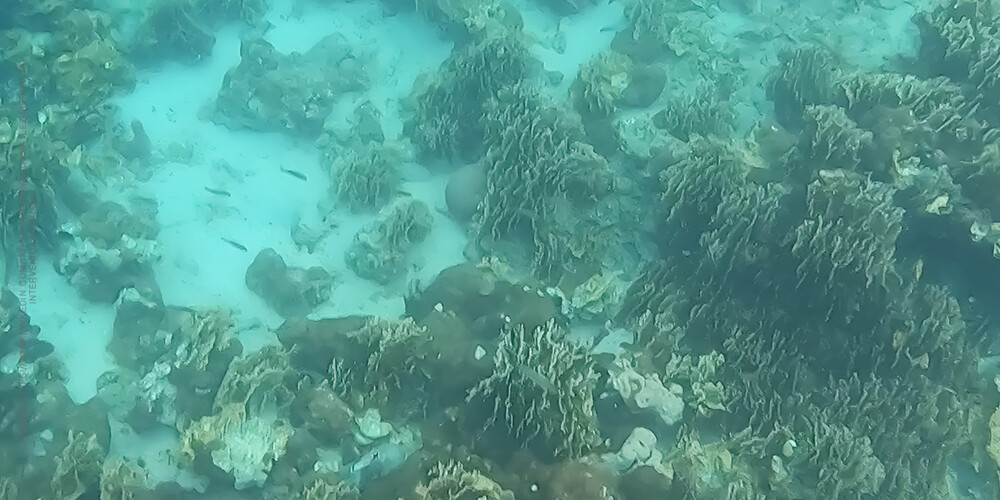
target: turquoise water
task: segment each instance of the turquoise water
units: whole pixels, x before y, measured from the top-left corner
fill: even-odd
[[[1000,6],[990,1],[516,0],[170,0],[135,2],[5,2],[0,41],[0,225],[3,289],[0,305],[0,499],[667,499],[1000,498],[1000,409],[997,314],[1000,303]]]

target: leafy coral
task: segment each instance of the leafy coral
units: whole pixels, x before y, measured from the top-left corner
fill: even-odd
[[[614,114],[624,94],[630,83],[629,73],[632,63],[629,57],[609,49],[593,59],[581,68],[579,76],[573,87],[573,93],[577,109],[583,114],[589,114],[599,116],[606,116]]]
[[[101,474],[101,465],[105,456],[105,451],[98,441],[97,437],[94,433],[69,431],[67,445],[53,459],[55,466],[50,483],[51,493],[51,498],[58,499],[73,500],[80,497],[96,485]]]
[[[532,249],[535,268],[543,277],[555,279],[569,268],[580,266],[587,258],[600,261],[599,247],[589,247],[586,240],[573,244],[572,234],[586,234],[588,221],[598,223],[592,230],[601,228],[593,214],[581,215],[612,190],[614,181],[605,159],[584,141],[579,125],[559,108],[548,105],[528,87],[518,86],[492,100],[487,106],[491,111],[485,123],[488,138],[486,157],[486,194],[477,217],[479,242],[488,248],[499,241],[518,239]],[[585,250],[574,252],[574,246],[579,247],[581,242]]]
[[[499,92],[520,82],[528,76],[531,60],[524,42],[514,35],[499,37],[491,37],[479,42],[467,44],[455,50],[436,75],[426,77],[416,85],[411,104],[411,116],[404,129],[422,156],[449,158],[455,156],[471,159],[481,154],[484,138],[491,136],[485,129],[482,121],[488,112],[485,104]]]
[[[799,279],[796,289],[806,298],[809,307],[824,315],[827,321],[850,324],[857,315],[868,316],[881,314],[890,296],[900,291],[901,281],[894,267],[896,240],[902,230],[902,211],[892,202],[893,188],[837,170],[808,185],[806,218],[789,236],[792,254],[796,260],[796,273]]]
[[[192,423],[184,432],[181,438],[180,457],[189,462],[200,456],[209,456],[217,467],[231,474],[235,481],[236,490],[263,485],[275,461],[284,455],[287,443],[293,432],[289,424],[272,416],[249,414],[241,403],[232,403],[224,406],[218,412]]]
[[[386,283],[400,276],[403,271],[408,252],[427,238],[432,229],[433,220],[425,203],[412,199],[408,199],[384,210],[378,219],[362,228],[355,236],[352,244],[345,255],[348,266],[361,277],[381,283]]]
[[[439,463],[430,470],[427,482],[419,485],[416,490],[417,497],[421,500],[457,500],[465,498],[475,498],[481,500],[513,500],[515,496],[511,492],[504,490],[497,484],[477,470],[470,470],[460,462]]]
[[[363,146],[350,148],[341,148],[339,153],[333,161],[332,169],[334,173],[334,186],[332,190],[340,201],[348,206],[353,211],[368,209],[380,209],[397,196],[400,185],[400,166],[407,155],[399,144],[369,142]]]
[[[495,368],[492,375],[478,384],[468,395],[468,401],[483,401],[493,410],[487,424],[490,427],[499,425],[525,445],[540,445],[543,451],[558,457],[579,457],[601,446],[594,406],[594,392],[596,388],[594,373],[594,362],[586,352],[566,339],[564,331],[552,321],[530,331],[522,325],[511,325],[504,328],[499,346],[494,357]]]

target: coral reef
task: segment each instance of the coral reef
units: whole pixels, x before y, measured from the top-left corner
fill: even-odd
[[[501,341],[494,357],[495,369],[493,375],[478,384],[469,394],[467,399],[471,402],[484,401],[493,411],[487,423],[487,427],[500,426],[524,444],[540,445],[544,452],[559,457],[578,457],[601,446],[593,400],[596,386],[593,361],[585,351],[567,340],[564,333],[552,320],[530,331],[522,325],[512,325],[504,328]]]
[[[400,188],[400,166],[406,159],[407,153],[400,144],[380,142],[368,142],[365,146],[341,148],[332,163],[334,184],[332,190],[340,202],[348,206],[352,211],[377,210],[382,208],[397,195]]]
[[[486,132],[488,137],[486,157],[486,194],[477,217],[479,243],[487,248],[511,238],[520,239],[532,249],[531,262],[540,277],[556,280],[563,273],[593,265],[601,260],[600,232],[605,228],[599,219],[586,211],[613,189],[613,177],[604,158],[585,142],[580,129],[561,109],[549,106],[529,88],[518,86],[490,101]]]
[[[155,219],[155,212],[137,210],[134,215],[117,203],[107,202],[81,215],[79,223],[66,223],[60,230],[65,239],[71,239],[62,249],[63,255],[59,261],[59,272],[66,276],[85,298],[95,301],[113,302],[124,288],[134,286],[138,283],[154,285],[151,266],[160,258],[158,244],[154,238],[159,229]]]
[[[409,199],[400,202],[383,210],[378,219],[362,228],[356,235],[345,256],[347,264],[358,276],[384,284],[396,279],[404,272],[408,252],[427,238],[432,230],[433,220],[427,205],[420,201]]]
[[[183,460],[192,461],[199,457],[208,456],[216,467],[232,475],[237,490],[262,485],[275,461],[285,453],[286,445],[294,430],[286,422],[263,416],[249,415],[242,404],[233,403],[225,406],[216,413],[195,422],[182,434],[180,456]]]
[[[445,500],[467,498],[473,498],[491,500],[513,500],[515,496],[511,492],[503,490],[500,486],[476,470],[468,470],[461,462],[437,463],[431,470],[426,484],[420,484],[416,489],[417,498],[421,500]]]
[[[435,76],[426,76],[417,83],[409,105],[411,116],[404,129],[420,156],[442,158],[459,157],[471,160],[482,154],[483,141],[488,135],[481,120],[488,114],[486,103],[499,92],[522,81],[529,73],[530,59],[524,42],[514,35],[499,37],[492,37],[476,43],[467,44],[456,49]]]
[[[626,56],[614,51],[609,50],[604,52],[582,67],[578,79],[574,84],[572,90],[577,109],[581,114],[588,115],[607,116],[615,113],[619,104],[622,100],[626,90],[630,85],[631,60]]]

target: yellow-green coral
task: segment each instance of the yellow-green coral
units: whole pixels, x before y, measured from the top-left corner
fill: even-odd
[[[68,431],[68,443],[53,459],[55,463],[55,469],[50,483],[52,499],[67,500],[73,500],[81,496],[96,484],[101,474],[101,465],[105,457],[105,451],[98,441],[95,433]]]
[[[263,484],[275,461],[284,455],[287,442],[294,430],[287,422],[266,416],[248,415],[243,403],[232,403],[223,407],[216,413],[194,422],[182,435],[180,454],[183,461],[189,463],[200,455],[210,455],[214,464],[234,477],[236,490]]]
[[[175,351],[176,357],[173,363],[175,368],[185,368],[195,370],[204,370],[208,365],[210,356],[213,352],[224,349],[228,346],[231,340],[232,329],[235,324],[227,309],[199,309],[192,313],[184,315],[181,320],[180,329],[181,340]]]
[[[146,472],[139,466],[120,459],[108,459],[103,465],[100,478],[101,500],[133,500],[138,493],[145,490]]]

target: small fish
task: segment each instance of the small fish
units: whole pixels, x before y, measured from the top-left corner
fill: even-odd
[[[242,251],[246,252],[249,249],[243,245],[235,241],[228,239],[224,237],[220,237],[221,240]]]
[[[303,181],[307,181],[306,175],[298,171],[289,169],[282,167],[281,171],[298,179]]]
[[[230,197],[231,193],[227,191],[223,190],[213,189],[214,188],[205,187],[204,189],[208,192],[212,194],[221,196]]]

